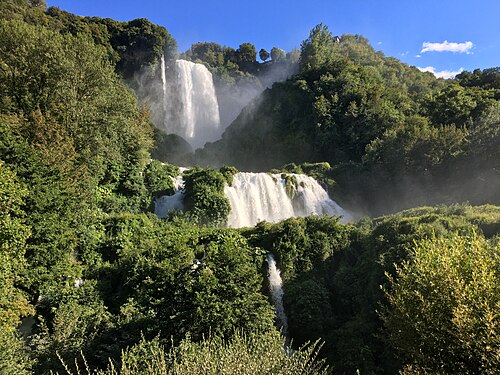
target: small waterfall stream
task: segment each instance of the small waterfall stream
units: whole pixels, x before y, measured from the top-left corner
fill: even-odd
[[[181,174],[175,178],[172,178],[174,183],[174,194],[169,196],[169,195],[162,196],[155,201],[155,214],[159,219],[164,218],[174,211],[184,209],[184,202],[183,204],[184,196],[183,192],[184,184],[181,170]]]
[[[163,103],[163,110],[167,112],[168,106],[168,92],[166,74],[166,67],[165,58],[163,54],[161,57],[161,79],[162,83]]]
[[[268,273],[269,287],[272,300],[275,308],[278,328],[281,329],[282,334],[287,338],[288,332],[288,328],[287,317],[284,310],[283,303],[283,296],[284,294],[282,286],[282,281],[280,271],[276,266],[276,262],[272,254],[269,254],[267,259],[268,263]]]

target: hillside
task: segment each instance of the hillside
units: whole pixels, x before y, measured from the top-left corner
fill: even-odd
[[[496,68],[463,72],[452,80],[442,80],[374,50],[362,35],[333,36],[322,23],[313,29],[299,50],[286,52],[276,47],[259,51],[248,41],[236,49],[211,42],[197,43],[180,55],[169,31],[144,19],[121,22],[106,18],[78,16],[33,0],[4,0],[0,5],[0,374],[277,374],[496,374],[500,365],[499,322],[500,296],[500,70]],[[194,137],[166,131],[188,122],[195,130],[206,125],[181,118],[194,113],[203,119],[209,105],[222,138],[191,153]],[[193,82],[203,91],[187,90]]]

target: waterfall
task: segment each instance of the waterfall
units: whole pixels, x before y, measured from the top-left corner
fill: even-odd
[[[351,216],[334,201],[329,198],[328,194],[315,179],[306,175],[296,174],[289,174],[285,177],[294,181],[287,189],[286,179],[280,174],[254,173],[241,173],[234,174],[232,186],[225,186],[224,192],[230,203],[231,209],[226,226],[235,228],[255,226],[259,221],[276,222],[292,217],[304,217],[312,215],[342,216],[341,221],[345,223],[352,220]],[[183,183],[182,176],[178,176],[175,180],[176,191],[174,195],[161,197],[155,203],[155,212],[159,218],[165,217],[174,210],[183,209]]]
[[[174,185],[174,195],[166,195],[159,198],[155,200],[155,209],[154,211],[158,218],[164,218],[168,216],[171,212],[184,209],[183,199],[184,197],[183,193],[184,183],[183,179],[182,174],[173,179]]]
[[[213,82],[212,75],[204,65],[182,60],[176,60],[177,82],[180,102],[182,107],[180,111],[180,125],[177,130],[172,132],[183,137],[195,148],[201,147],[208,141],[215,141],[220,135],[220,123],[219,108]]]
[[[161,60],[161,78],[162,82],[163,102],[163,107],[164,111],[167,111],[168,105],[168,99],[167,84],[166,73],[165,58],[163,54],[162,53]]]
[[[276,262],[272,254],[269,254],[267,259],[268,263],[268,273],[269,287],[272,300],[275,308],[278,327],[282,329],[282,333],[286,338],[287,334],[288,328],[287,318],[284,310],[283,303],[283,296],[282,281],[279,270],[276,265]]]
[[[314,215],[343,216],[342,221],[346,222],[352,219],[337,203],[330,199],[327,193],[323,188],[314,178],[299,174],[288,174],[288,178],[295,179],[296,186],[290,186],[287,193],[286,181],[280,174],[254,173],[239,173],[234,175],[232,186],[226,186],[224,190],[226,197],[230,200],[231,210],[228,219],[228,227],[238,227],[253,226],[260,221],[276,222],[291,217],[302,217]]]

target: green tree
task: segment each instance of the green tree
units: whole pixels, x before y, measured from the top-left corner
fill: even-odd
[[[139,175],[149,159],[149,149],[152,144],[152,129],[147,111],[138,107],[136,98],[117,76],[103,48],[96,46],[90,38],[85,36],[74,37],[57,33],[41,27],[34,27],[18,21],[0,21],[0,46],[5,52],[0,58],[0,77],[0,110],[7,112],[23,112],[42,129],[51,128],[57,129],[57,138],[65,138],[66,148],[73,147],[76,154],[72,156],[76,167],[89,172],[87,177],[93,179],[94,186],[98,184],[105,185],[124,196],[137,195],[137,189],[125,179],[125,175]],[[35,143],[36,137],[42,137],[43,131],[25,135]],[[54,146],[54,139],[42,142],[47,150]]]
[[[33,308],[29,302],[25,293],[19,288],[24,282],[21,275],[25,272],[26,264],[25,256],[26,248],[26,242],[30,234],[30,229],[26,224],[22,208],[28,191],[18,180],[17,176],[0,161],[0,210],[1,214],[0,219],[0,331],[11,331],[18,326],[22,318],[34,313]]]
[[[270,55],[273,62],[277,62],[285,59],[286,58],[286,54],[285,51],[276,47],[272,47]]]
[[[240,44],[238,49],[236,51],[236,55],[239,62],[255,63],[256,59],[257,54],[255,46],[253,44],[246,42],[247,43]]]
[[[185,187],[185,195],[184,202],[187,210],[192,218],[199,224],[220,226],[225,224],[230,211],[230,206],[229,201],[224,194],[224,187],[227,183],[224,175],[220,172],[213,169],[204,169],[199,168],[190,170],[184,175]]]
[[[311,30],[309,37],[302,42],[300,54],[300,69],[304,71],[320,69],[333,61],[334,53],[334,47],[336,44],[336,40],[329,30],[327,26],[321,23]]]
[[[208,64],[213,68],[224,65],[224,55],[222,46],[219,44],[211,42],[201,42],[192,45],[190,49],[186,54],[192,59],[192,61],[200,60]]]
[[[155,199],[163,195],[172,195],[174,187],[173,178],[179,174],[179,169],[172,165],[162,163],[156,160],[152,160],[147,166],[144,171],[144,180],[147,188]]]
[[[269,60],[270,55],[268,51],[262,48],[259,52],[259,57],[264,63],[268,58]]]
[[[454,124],[458,126],[464,126],[469,124],[471,120],[477,117],[488,107],[495,102],[493,90],[486,90],[476,87],[463,87],[457,84],[453,84],[428,98],[424,104],[424,108],[434,124],[438,124],[442,125],[449,124]]]
[[[298,63],[300,59],[300,50],[296,48],[294,48],[294,49],[286,54],[286,59],[293,63]]]
[[[455,234],[448,238],[444,237],[432,238],[415,243],[410,259],[396,267],[396,276],[389,278],[390,286],[385,293],[389,304],[383,311],[382,316],[390,341],[402,354],[409,364],[425,371],[448,374],[495,374],[500,366],[499,316],[500,302],[499,272],[500,268],[498,253],[500,249],[498,244],[490,243],[479,235],[465,236]]]
[[[32,370],[33,360],[30,356],[29,351],[25,343],[23,338],[19,337],[15,331],[7,330],[3,327],[0,326],[0,374],[32,375],[33,374]]]

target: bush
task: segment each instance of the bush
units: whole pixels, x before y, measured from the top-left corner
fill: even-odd
[[[500,366],[500,343],[498,335],[500,324],[498,313],[500,307],[499,248],[476,234],[465,236],[455,234],[449,238],[443,237],[426,239],[415,243],[409,260],[396,267],[396,277],[389,277],[391,287],[385,292],[390,305],[383,310],[382,317],[385,324],[390,342],[400,351],[407,361],[422,371],[439,372],[450,374],[495,374]]]
[[[226,183],[226,178],[222,173],[212,169],[193,169],[185,174],[185,196],[184,201],[187,211],[189,211],[194,221],[202,225],[207,225],[220,226],[226,223],[231,208],[229,201],[224,194],[224,187]]]
[[[229,341],[216,336],[208,338],[199,343],[194,343],[188,338],[182,341],[179,346],[166,352],[158,339],[150,341],[143,340],[138,344],[123,352],[119,369],[112,363],[106,371],[93,372],[102,375],[151,375],[170,374],[174,375],[209,374],[244,375],[259,375],[263,374],[284,375],[307,374],[314,375],[327,373],[327,368],[322,361],[316,359],[321,346],[318,342],[304,346],[295,352],[286,348],[285,340],[275,331],[270,331],[260,335],[244,335],[237,332]]]

